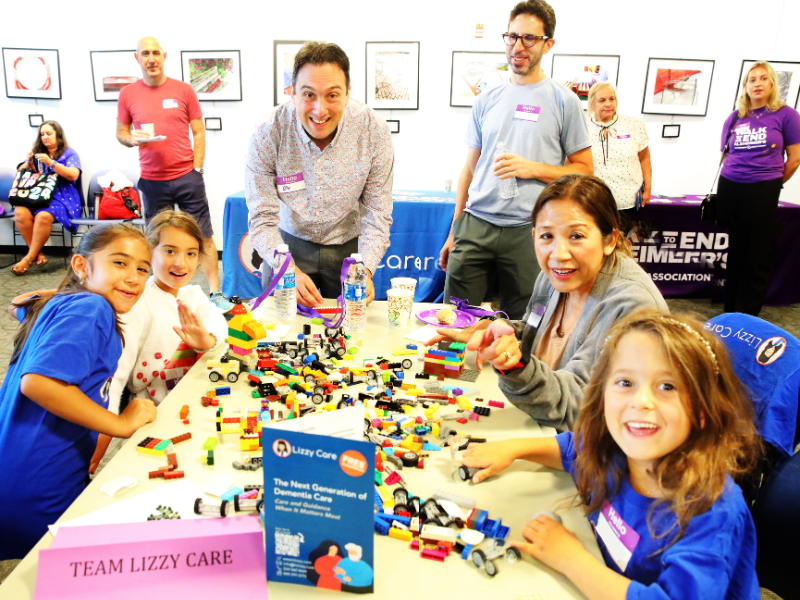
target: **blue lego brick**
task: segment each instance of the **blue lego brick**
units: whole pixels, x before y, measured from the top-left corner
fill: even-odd
[[[388,535],[389,531],[391,527],[390,523],[381,518],[380,516],[376,515],[374,518],[374,528],[376,532],[384,536]]]
[[[488,511],[484,510],[480,512],[478,517],[475,523],[475,529],[480,532],[485,533],[483,530],[483,526],[488,516]]]
[[[231,393],[231,387],[229,386],[218,386],[213,388],[214,389],[217,396],[230,395]]]
[[[465,560],[467,560],[468,559],[473,547],[474,546],[470,544],[466,544],[463,551],[462,550],[461,558]]]
[[[383,512],[383,503],[379,493],[377,489],[375,489],[374,494],[374,500],[375,504],[377,507],[379,512]]]
[[[423,450],[430,451],[441,451],[442,449],[441,447],[435,444],[429,442],[425,442],[423,445]]]
[[[380,513],[375,518],[380,518],[385,521],[391,523],[395,522],[399,522],[409,527],[411,521],[411,517],[400,516],[392,514]]]
[[[225,492],[220,496],[221,500],[233,501],[234,495],[239,495],[243,493],[243,489],[239,487],[235,486]]]
[[[394,376],[398,379],[403,380],[405,375],[406,374],[402,371],[394,371]]]
[[[497,528],[494,538],[499,542],[505,540],[509,534],[510,528],[506,526],[502,526]]]
[[[407,344],[406,348],[412,350],[416,350],[418,349],[417,345],[413,344]]]

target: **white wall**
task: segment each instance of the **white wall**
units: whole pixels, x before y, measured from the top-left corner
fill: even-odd
[[[117,144],[115,137],[116,103],[94,101],[89,51],[133,48],[139,36],[156,35],[167,52],[166,74],[180,79],[180,50],[242,50],[243,102],[202,103],[204,114],[223,118],[223,132],[207,132],[206,179],[217,242],[221,248],[224,197],[243,188],[243,154],[254,122],[273,106],[273,39],[323,39],[340,44],[351,58],[352,96],[364,100],[365,41],[421,41],[420,104],[419,111],[381,111],[383,117],[401,120],[401,133],[393,136],[396,150],[395,189],[441,189],[445,179],[457,180],[466,154],[463,140],[470,109],[449,107],[451,52],[455,50],[504,50],[500,34],[506,30],[507,16],[515,2],[418,0],[391,3],[365,0],[273,2],[163,1],[144,3],[73,3],[39,0],[23,20],[25,27],[10,13],[0,23],[0,43],[6,47],[56,48],[60,50],[62,101],[38,101],[38,112],[63,124],[70,143],[81,154],[86,181],[94,171],[110,168],[138,169],[137,151]],[[800,2],[793,0],[728,1],[682,0],[660,3],[637,0],[551,0],[557,16],[555,53],[621,54],[619,84],[620,112],[639,116],[648,57],[716,59],[707,117],[643,116],[651,138],[654,192],[707,193],[718,162],[718,142],[723,121],[732,109],[742,59],[800,61],[795,23],[800,22]],[[37,133],[28,126],[28,114],[35,112],[36,100],[0,98],[0,165],[10,167],[22,160]],[[660,139],[662,123],[681,123],[681,138],[674,140]],[[783,198],[800,201],[799,175],[784,189]],[[10,223],[0,223],[0,244],[11,244]],[[475,23],[485,24],[484,39],[474,38]],[[545,56],[543,68],[550,73],[550,58]]]

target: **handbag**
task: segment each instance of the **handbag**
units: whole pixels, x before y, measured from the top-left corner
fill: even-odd
[[[58,175],[54,173],[39,172],[26,169],[17,172],[7,199],[11,205],[27,208],[32,212],[49,207],[57,184]]]
[[[141,218],[140,200],[136,189],[129,187],[125,187],[118,191],[114,192],[110,186],[103,189],[103,194],[99,202],[98,213],[97,218],[102,220],[127,219]]]
[[[717,221],[719,212],[718,207],[718,201],[717,194],[712,193],[721,172],[721,169],[728,152],[731,136],[739,119],[738,112],[737,116],[733,123],[729,132],[728,139],[724,148],[719,164],[718,171],[712,184],[711,192],[702,200],[700,208],[700,219],[703,221]]]

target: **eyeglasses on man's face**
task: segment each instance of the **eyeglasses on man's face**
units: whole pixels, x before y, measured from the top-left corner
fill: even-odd
[[[515,46],[518,40],[522,40],[523,46],[528,47],[532,47],[540,40],[547,41],[545,40],[552,39],[548,36],[537,36],[528,34],[524,35],[520,35],[513,33],[504,33],[502,37],[506,45],[511,47]]]

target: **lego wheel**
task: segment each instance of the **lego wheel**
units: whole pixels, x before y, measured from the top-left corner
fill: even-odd
[[[256,509],[260,514],[263,510],[264,502],[262,498],[260,501],[259,499],[256,505]]]
[[[316,405],[318,405],[322,403],[324,399],[323,395],[316,393],[312,395],[312,402]]]
[[[471,479],[468,468],[462,465],[463,466],[459,466],[458,470],[458,474],[461,480],[464,481],[468,481]]]
[[[337,405],[337,409],[341,409],[346,408],[349,406],[346,400],[341,400]]]
[[[367,381],[371,383],[373,383],[377,382],[378,378],[378,373],[374,370],[370,370],[367,374]]]
[[[298,354],[298,350],[293,348],[288,350],[287,349],[287,354],[291,359],[297,358]]]
[[[521,559],[521,554],[520,550],[516,547],[509,547],[505,553],[506,559],[509,564],[513,564],[517,561]]]
[[[313,387],[313,392],[315,395],[318,394],[324,396],[325,394],[325,388],[321,385],[317,385]]]
[[[472,554],[472,560],[476,567],[479,568],[484,564],[486,556],[482,550],[475,550]]]
[[[315,376],[312,374],[307,374],[306,376],[305,374],[304,381],[307,383],[314,383],[316,380]]]
[[[219,359],[221,363],[226,363],[230,361],[230,357],[227,355],[223,355]]]
[[[196,498],[194,506],[194,510],[195,514],[201,514],[200,511],[200,506],[202,503],[202,498]]]
[[[225,518],[228,514],[229,510],[229,502],[225,500],[224,499],[221,503],[220,508],[220,516]]]
[[[334,328],[330,328],[326,326],[324,330],[325,337],[328,338],[332,338],[337,336],[338,334],[338,329]]]
[[[495,564],[492,560],[486,560],[483,565],[486,573],[491,577],[493,577],[497,574],[498,570]]]
[[[410,359],[404,359],[402,362],[402,367],[407,370],[412,368],[413,364],[412,360]]]
[[[236,383],[238,380],[238,374],[234,373],[229,373],[227,376],[227,381],[231,383]]]
[[[220,378],[220,374],[218,372],[212,371],[209,375],[209,379],[213,382],[217,382]]]
[[[343,358],[347,352],[345,348],[340,346],[336,349],[335,354],[336,354],[338,358]]]

